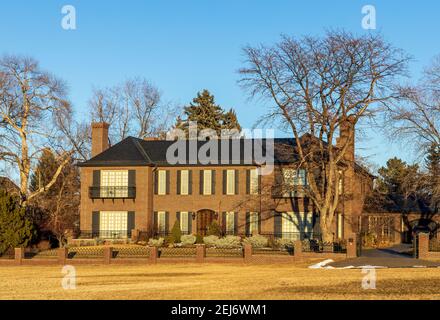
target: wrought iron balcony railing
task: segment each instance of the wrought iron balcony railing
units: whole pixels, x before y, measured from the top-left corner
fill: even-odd
[[[136,187],[111,186],[100,187],[91,186],[89,189],[89,197],[92,199],[132,199],[136,198]]]
[[[306,193],[309,186],[305,186],[299,185],[297,186],[273,186],[272,189],[272,197],[275,198],[302,198],[306,197]]]

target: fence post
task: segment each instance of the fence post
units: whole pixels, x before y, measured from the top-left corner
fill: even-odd
[[[252,245],[247,243],[245,244],[244,245],[244,262],[247,263],[251,262],[252,258]]]
[[[206,255],[206,246],[203,244],[199,244],[197,245],[196,246],[196,262],[201,263],[203,263],[205,259]]]
[[[15,253],[14,257],[15,261],[15,264],[20,265],[22,264],[22,260],[24,259],[24,248],[15,248],[14,253]]]
[[[62,265],[65,265],[68,257],[68,249],[64,247],[62,248],[58,248],[57,253],[58,258],[58,262]]]
[[[419,233],[415,236],[418,237],[418,259],[424,259],[428,258],[429,254],[429,234],[427,233]]]
[[[110,264],[111,262],[111,261],[113,254],[113,248],[111,247],[104,247],[104,264]]]
[[[150,254],[149,261],[151,264],[155,264],[157,263],[158,255],[158,247],[154,246],[151,246],[150,249]]]
[[[301,260],[302,258],[302,241],[300,240],[296,240],[294,243],[294,261],[297,260]]]
[[[353,258],[357,257],[357,239],[356,234],[351,234],[349,238],[347,240],[346,257],[349,258]]]

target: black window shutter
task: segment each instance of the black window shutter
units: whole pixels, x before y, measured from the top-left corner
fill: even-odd
[[[213,195],[215,194],[216,184],[216,170],[212,170],[211,177],[211,185],[212,183],[211,190],[211,194]]]
[[[238,233],[239,226],[238,225],[238,220],[239,212],[234,212],[234,235],[237,235]]]
[[[222,230],[225,235],[226,231],[226,222],[227,224],[226,217],[226,212],[222,212]]]
[[[191,234],[192,234],[192,212],[188,212],[188,233]]]
[[[179,221],[179,223],[181,231],[184,231],[183,227],[180,223],[180,218],[181,212],[176,212],[176,221]]]
[[[250,236],[250,212],[246,212],[246,218],[245,229],[246,227],[245,233],[246,231],[246,236]]]
[[[192,193],[192,187],[193,183],[192,174],[192,170],[189,170],[188,175],[188,194],[191,195]]]
[[[100,181],[101,171],[99,170],[93,170],[93,186],[96,187],[100,187]]]
[[[156,194],[157,196],[158,192],[158,170],[157,170],[155,171],[154,172],[153,178],[154,182],[154,194]]]
[[[204,170],[199,170],[199,194],[202,195],[203,195],[204,185]]]
[[[280,238],[282,237],[282,214],[280,213],[275,212],[274,219],[274,231],[275,237]]]
[[[128,173],[128,186],[131,187],[135,187],[136,185],[136,171],[134,170],[129,170]]]
[[[166,170],[166,194],[169,195],[170,193],[170,171],[168,170]]]
[[[258,231],[257,231],[259,235],[261,232],[261,213],[259,213],[261,212],[257,213],[258,225]]]
[[[153,213],[153,226],[154,234],[155,234],[159,231],[158,224],[158,213],[159,212],[155,211]]]
[[[177,194],[180,195],[181,193],[181,170],[178,170],[177,173],[177,187],[176,185]]]
[[[227,179],[227,170],[223,170],[223,193],[225,196],[227,189],[226,191]]]
[[[128,212],[127,221],[127,227],[128,235],[131,235],[132,230],[135,229],[135,213],[134,211],[130,211]]]
[[[235,178],[234,176],[235,180],[235,193],[236,195],[239,194],[239,170],[235,170],[235,176],[234,174]]]
[[[246,171],[246,194],[250,194],[250,174],[251,172],[248,168]]]
[[[93,211],[92,214],[92,237],[97,237],[99,233],[100,227],[100,215],[99,211]]]
[[[169,229],[169,212],[167,212],[169,211],[165,212],[165,231],[168,235]]]
[[[261,185],[262,179],[261,171],[262,170],[258,169],[258,194],[261,194],[261,187],[262,189]]]

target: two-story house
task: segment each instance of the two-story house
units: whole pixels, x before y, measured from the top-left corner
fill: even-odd
[[[279,238],[301,239],[319,234],[319,218],[312,205],[300,190],[307,187],[306,173],[301,169],[296,169],[294,149],[295,141],[291,139],[274,139],[273,173],[265,175],[258,175],[261,166],[244,161],[243,155],[228,154],[235,161],[220,161],[216,164],[170,164],[166,158],[167,150],[175,141],[149,139],[145,140],[129,137],[110,147],[108,141],[109,125],[95,122],[92,126],[92,158],[80,164],[81,170],[81,204],[80,227],[82,235],[103,238],[130,237],[133,230],[147,232],[154,237],[168,234],[177,219],[183,233],[205,235],[209,225],[216,219],[225,234],[248,235],[257,233]],[[334,225],[335,238],[342,238],[357,230],[365,196],[372,185],[372,176],[354,162],[354,137],[349,149],[352,164],[344,173],[340,188],[347,197],[341,197],[341,204]],[[206,141],[197,141],[197,149],[201,149]],[[225,159],[225,155],[219,150],[218,159]],[[285,185],[292,186],[294,191],[286,191]],[[246,139],[240,139],[239,143],[244,144]],[[283,187],[279,187],[280,178],[283,182]],[[341,130],[341,139],[345,136]]]

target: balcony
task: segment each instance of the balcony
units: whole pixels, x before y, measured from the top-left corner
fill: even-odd
[[[136,199],[136,187],[114,186],[99,187],[91,186],[89,189],[89,197],[92,199]]]
[[[300,185],[296,186],[285,186],[281,185],[283,186],[273,186],[272,189],[272,198],[302,198],[306,197],[307,188],[309,187]]]

